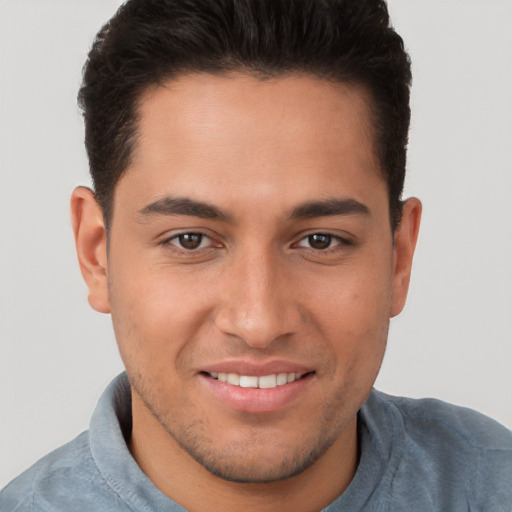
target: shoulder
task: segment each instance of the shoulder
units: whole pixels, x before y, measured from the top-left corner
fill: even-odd
[[[416,494],[426,493],[433,504],[447,499],[460,501],[463,497],[470,510],[470,504],[476,510],[508,510],[512,505],[512,432],[492,419],[471,409],[455,406],[436,399],[413,399],[389,396],[375,391],[375,399],[383,403],[394,412],[401,426],[403,454],[394,479],[397,488],[415,489]]]
[[[7,485],[0,493],[0,511],[5,512],[25,512],[83,510],[91,510],[95,502],[99,508],[111,492],[101,476],[90,453],[88,432],[85,432],[72,441],[45,456]],[[116,508],[107,507],[101,510],[116,510]]]
[[[409,433],[418,436],[425,436],[429,437],[441,434],[452,439],[457,439],[477,449],[487,450],[492,449],[503,449],[508,450],[512,449],[512,432],[494,420],[474,410],[464,407],[456,406],[433,398],[417,399],[390,396],[380,392],[376,392],[381,399],[386,401],[398,410],[404,421],[404,426]]]

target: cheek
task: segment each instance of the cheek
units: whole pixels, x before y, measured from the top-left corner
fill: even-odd
[[[125,261],[116,261],[112,266],[116,270],[109,278],[109,297],[114,328],[121,355],[127,367],[136,363],[140,370],[151,367],[153,373],[167,372],[178,364],[179,356],[189,340],[195,337],[207,312],[206,306],[202,304],[194,286],[190,282],[181,283],[180,279],[171,279],[170,271],[163,268],[154,268],[147,265],[130,265]]]
[[[341,272],[328,277],[325,281],[324,293],[309,297],[312,304],[316,304],[315,308],[324,325],[331,325],[333,330],[339,330],[355,336],[362,335],[389,321],[392,303],[392,277],[387,265],[383,265],[379,268],[368,266],[353,272]]]
[[[377,373],[384,354],[388,331],[391,306],[391,273],[387,271],[387,265],[383,264],[381,268],[369,267],[362,271],[344,275],[338,279],[330,279],[327,290],[322,300],[315,300],[315,321],[322,333],[324,339],[329,341],[329,347],[332,352],[332,356],[337,362],[335,371],[345,379],[349,376],[355,379],[358,374],[370,376]]]

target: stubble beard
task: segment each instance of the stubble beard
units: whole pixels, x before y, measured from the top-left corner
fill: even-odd
[[[267,446],[268,436],[246,436],[245,440],[232,441],[228,446],[217,448],[206,421],[201,419],[193,421],[180,423],[172,420],[172,412],[162,411],[153,405],[157,402],[152,399],[149,389],[136,379],[130,379],[132,387],[138,395],[148,410],[166,432],[186,454],[214,476],[226,481],[243,484],[267,484],[282,481],[298,475],[308,469],[323,456],[336,440],[349,421],[343,422],[339,417],[337,422],[333,412],[337,407],[324,414],[324,420],[315,434],[301,441],[300,446],[293,447],[293,452],[279,457],[274,455],[265,457]]]

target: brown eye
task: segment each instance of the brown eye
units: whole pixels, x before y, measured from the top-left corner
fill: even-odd
[[[203,239],[203,235],[199,233],[185,233],[177,236],[176,238],[180,246],[185,249],[190,250],[194,250],[200,248],[202,244]]]
[[[307,238],[310,247],[316,250],[321,250],[329,248],[331,244],[333,238],[331,235],[317,233],[309,236]]]

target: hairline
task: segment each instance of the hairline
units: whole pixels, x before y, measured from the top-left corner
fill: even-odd
[[[359,91],[367,107],[368,117],[365,123],[368,127],[372,151],[376,161],[378,174],[384,180],[388,193],[388,214],[393,233],[396,228],[393,216],[388,180],[381,156],[379,154],[377,135],[377,125],[379,117],[376,98],[370,87],[362,81],[351,77],[343,78],[338,77],[333,73],[323,73],[310,69],[293,68],[278,70],[267,69],[250,66],[239,65],[213,69],[205,69],[189,67],[163,74],[161,78],[148,84],[140,90],[131,104],[132,112],[130,127],[131,135],[125,149],[127,155],[123,167],[116,175],[107,205],[100,204],[104,218],[106,231],[108,236],[113,220],[115,197],[118,184],[123,177],[130,169],[140,136],[141,107],[146,97],[161,88],[167,88],[168,83],[177,82],[180,78],[198,75],[209,75],[218,77],[243,76],[251,77],[260,81],[275,80],[291,77],[308,77],[344,86],[350,89]]]

